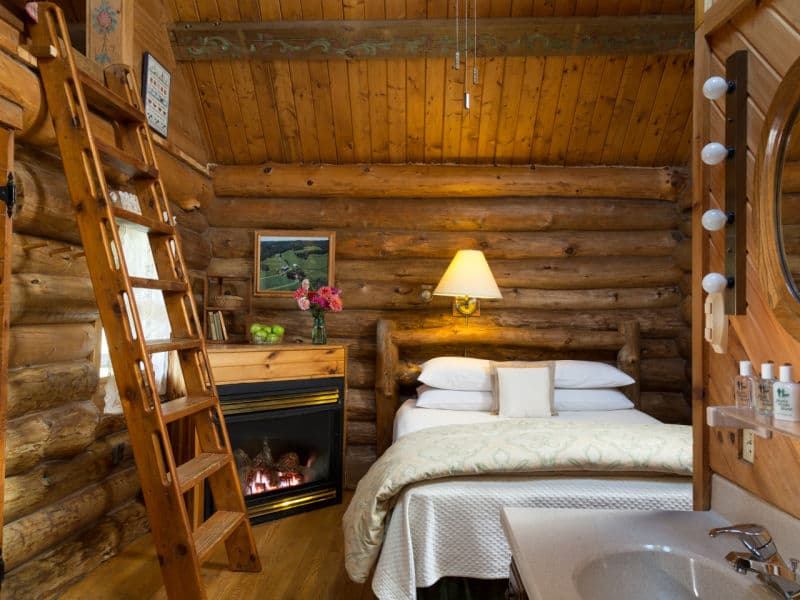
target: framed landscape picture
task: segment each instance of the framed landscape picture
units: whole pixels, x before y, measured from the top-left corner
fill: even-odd
[[[318,231],[255,231],[254,294],[262,296],[271,295],[292,295],[300,286],[303,279],[308,279],[313,290],[322,286],[334,284],[335,233]]]

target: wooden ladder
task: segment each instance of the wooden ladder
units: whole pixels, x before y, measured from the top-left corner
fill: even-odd
[[[114,65],[105,69],[105,86],[76,68],[63,12],[54,3],[30,3],[27,10],[35,22],[30,28],[31,52],[37,57],[50,114],[53,120],[68,184],[126,419],[154,540],[168,596],[173,599],[206,598],[199,568],[221,541],[225,542],[229,566],[232,570],[261,571],[259,561],[214,382],[178,236],[156,161],[153,145],[133,71],[128,66]],[[129,277],[117,224],[123,221],[147,230],[158,279]],[[163,340],[145,340],[133,290],[137,288],[161,290],[171,326],[171,337]],[[187,396],[161,403],[154,377],[151,355],[177,350]],[[167,430],[167,423],[187,419],[197,435],[199,453],[187,462],[177,465]],[[216,511],[193,532],[184,495],[207,480]],[[122,209],[110,196],[106,178],[130,181],[139,200],[140,211]],[[95,138],[90,125],[89,108],[113,123],[116,144],[112,145]]]

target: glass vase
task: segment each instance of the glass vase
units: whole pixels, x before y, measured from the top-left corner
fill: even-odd
[[[327,332],[324,313],[317,314],[319,315],[314,315],[314,320],[311,337],[311,343],[321,345],[327,343]]]

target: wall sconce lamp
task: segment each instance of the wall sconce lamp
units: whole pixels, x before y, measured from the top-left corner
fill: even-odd
[[[727,349],[728,333],[728,320],[725,311],[725,304],[724,291],[734,286],[734,280],[716,272],[712,272],[703,277],[702,286],[707,295],[704,306],[705,319],[704,332],[704,337],[710,344],[716,353],[725,353]]]
[[[700,158],[703,163],[712,166],[725,163],[725,209],[708,209],[702,216],[702,225],[708,232],[725,231],[725,274],[711,273],[703,277],[703,288],[713,299],[714,306],[722,314],[744,315],[746,308],[746,172],[747,51],[737,51],[726,59],[726,77],[712,76],[703,84],[703,95],[712,101],[725,97],[725,143],[711,142],[702,147]]]
[[[450,296],[454,297],[453,306],[453,316],[461,315],[466,317],[480,315],[479,299],[502,299],[502,295],[497,285],[483,253],[478,250],[459,250],[453,259],[433,292],[433,296]]]

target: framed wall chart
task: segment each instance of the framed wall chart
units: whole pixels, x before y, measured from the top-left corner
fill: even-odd
[[[145,51],[143,59],[142,79],[143,77],[142,92],[145,113],[148,123],[153,130],[166,137],[168,124],[170,97],[170,85],[171,77],[170,72],[149,53]]]

